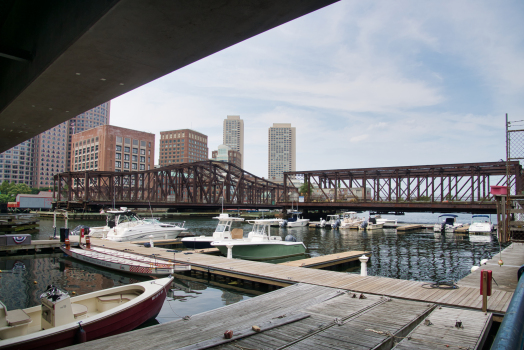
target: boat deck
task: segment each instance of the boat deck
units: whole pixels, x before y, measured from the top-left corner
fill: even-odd
[[[194,349],[215,348],[236,350],[241,349],[385,349],[397,348],[414,349],[456,347],[466,349],[481,348],[492,320],[492,313],[485,314],[480,311],[441,307],[434,303],[405,300],[374,295],[361,295],[336,288],[300,283],[295,285],[214,310],[195,315],[190,315],[186,318],[74,346],[66,349],[115,350],[128,349],[131,343],[134,349]],[[231,330],[234,336],[230,339],[224,339],[225,330]],[[457,320],[462,321],[462,327],[455,327]]]
[[[423,282],[403,280],[376,276],[363,276],[338,272],[292,266],[272,264],[238,259],[228,259],[224,257],[195,253],[173,253],[161,248],[147,248],[123,242],[115,242],[93,239],[91,244],[103,245],[107,248],[111,248],[150,256],[156,253],[156,257],[189,264],[193,270],[205,272],[248,281],[264,283],[283,287],[298,283],[305,283],[361,293],[366,293],[404,299],[479,310],[482,305],[482,298],[479,293],[478,283],[465,283],[458,289],[443,289],[433,288]],[[488,300],[488,310],[497,313],[505,313],[513,294],[512,290],[498,289],[494,283],[492,296]],[[515,245],[513,249],[520,252],[521,265],[524,261],[524,245]],[[494,272],[494,278],[500,284],[498,271]],[[514,268],[515,279],[518,268]],[[500,279],[504,279],[501,274]]]

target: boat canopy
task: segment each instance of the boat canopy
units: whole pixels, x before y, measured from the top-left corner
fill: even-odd
[[[458,217],[458,215],[452,214],[443,214],[439,216],[439,218],[442,217],[447,217],[445,216],[450,217],[454,217],[454,218]]]
[[[472,218],[480,217],[484,217],[489,218],[489,215],[472,215]]]

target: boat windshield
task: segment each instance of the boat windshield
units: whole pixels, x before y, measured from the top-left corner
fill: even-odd
[[[488,223],[490,222],[490,218],[487,216],[473,216],[472,219],[472,223]]]
[[[254,224],[252,231],[252,233],[254,233],[260,235],[264,235],[265,233],[265,229],[266,225],[260,224]]]
[[[147,224],[158,224],[161,222],[157,219],[153,218],[145,218],[147,219],[142,219],[143,222]]]
[[[223,223],[219,223],[217,226],[215,231],[218,232],[222,232],[226,231],[227,225]]]

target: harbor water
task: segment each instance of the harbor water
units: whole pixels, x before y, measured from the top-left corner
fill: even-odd
[[[371,256],[368,268],[369,275],[421,281],[457,281],[469,274],[471,267],[499,252],[506,245],[500,245],[493,235],[474,237],[468,235],[436,233],[429,229],[398,234],[394,228],[367,232],[351,230],[314,229],[307,227],[289,229],[271,228],[271,234],[284,237],[290,233],[307,246],[307,254],[304,258],[347,251],[371,251]],[[39,296],[50,283],[73,294],[77,295],[124,284],[134,283],[147,278],[121,274],[66,258],[60,253],[45,255],[0,256],[0,298],[6,305],[8,309],[23,308],[39,304]],[[262,292],[258,290],[239,288],[234,285],[223,284],[191,277],[179,276],[156,321],[161,323],[213,309],[250,298]],[[218,221],[208,218],[192,218],[185,221],[186,230],[196,235],[211,235]],[[407,223],[435,223],[438,214],[407,214],[402,216],[388,216]],[[33,235],[33,239],[47,239],[54,234],[53,220],[40,220],[40,234]],[[105,225],[103,221],[76,221],[69,221],[69,229],[79,225],[98,226]],[[346,273],[360,273],[359,264],[339,271]],[[469,222],[472,216],[463,214],[458,217],[458,222]],[[237,225],[247,233],[252,226],[245,222]],[[64,221],[58,221],[56,226],[63,227]]]

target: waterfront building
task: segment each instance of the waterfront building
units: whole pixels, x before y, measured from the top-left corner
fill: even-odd
[[[226,145],[219,145],[217,150],[213,151],[212,152],[212,160],[218,161],[229,162],[241,167],[241,156],[240,152],[237,151],[232,149]]]
[[[296,128],[292,127],[290,123],[274,123],[272,127],[269,128],[268,137],[268,178],[270,181],[281,182],[283,181],[283,172],[296,171]]]
[[[110,101],[109,101],[78,115],[75,117],[69,120],[69,124],[68,129],[69,133],[68,138],[68,151],[66,168],[71,170],[70,158],[71,160],[71,149],[72,135],[81,132],[103,125],[110,125]]]
[[[244,166],[244,122],[239,116],[229,115],[227,117],[223,122],[223,144],[229,147],[233,150],[239,152],[241,157],[240,162],[240,167],[243,168]]]
[[[58,173],[65,172],[67,168],[68,131],[69,121],[66,121],[40,134],[34,138],[35,149],[34,187],[48,187],[53,185],[53,176]]]
[[[207,144],[208,140],[208,136],[201,133],[190,129],[179,129],[181,130],[162,131],[160,132],[159,159],[158,164],[163,167],[168,165],[199,161],[208,160],[208,148]]]
[[[0,183],[4,181],[19,183],[23,183],[33,188],[34,162],[35,161],[34,154],[34,139],[32,138],[23,142],[0,154]]]
[[[150,170],[154,168],[154,154],[155,134],[109,125],[103,125],[72,135],[71,160],[71,171],[111,171],[124,172]]]

